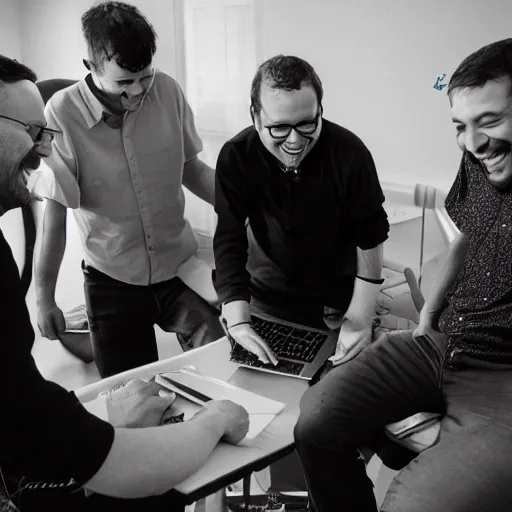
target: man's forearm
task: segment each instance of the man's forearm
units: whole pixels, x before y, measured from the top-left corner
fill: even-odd
[[[447,292],[454,282],[462,268],[469,245],[468,237],[461,232],[452,242],[449,247],[447,256],[443,267],[436,279],[434,287],[430,296],[424,306],[421,313],[421,320],[430,322],[434,321],[443,306]]]
[[[381,279],[381,275],[383,263],[383,244],[381,244],[376,247],[368,250],[363,250],[358,247],[357,250],[357,275],[363,277],[370,279]]]
[[[354,285],[354,290],[350,304],[344,316],[356,320],[362,324],[369,324],[375,315],[376,303],[376,299],[380,290],[380,284],[370,282],[356,278]],[[366,250],[357,248],[357,276],[372,280],[377,280],[381,279],[383,256],[383,246],[381,244],[374,248]]]
[[[37,234],[35,266],[35,284],[37,304],[50,303],[55,300],[55,292],[57,280],[66,245],[66,208],[60,204],[51,200],[47,200],[45,208],[37,227]]]
[[[197,157],[196,157],[185,163],[183,175],[183,185],[194,194],[201,199],[213,206],[215,201],[215,171],[205,163]]]
[[[138,429],[116,429],[115,440],[108,456],[102,467],[90,481],[86,483],[85,487],[98,493],[121,498],[135,498],[161,494],[172,488],[201,467],[213,450],[224,433],[220,426],[222,420],[204,411],[189,421],[168,426]]]

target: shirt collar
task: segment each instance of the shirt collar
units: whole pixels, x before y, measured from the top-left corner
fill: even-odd
[[[103,105],[93,93],[86,82],[85,78],[79,82],[79,90],[82,97],[84,108],[82,110],[88,129],[91,129],[104,119],[105,106]],[[147,90],[141,102],[141,106],[146,99],[146,97],[150,94],[153,87],[157,70],[155,67],[153,73],[150,85]]]

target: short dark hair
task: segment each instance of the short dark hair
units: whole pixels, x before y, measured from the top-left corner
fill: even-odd
[[[323,94],[323,88],[320,79],[311,65],[307,62],[299,57],[291,56],[278,55],[269,59],[260,65],[253,79],[251,89],[251,104],[254,114],[258,114],[261,110],[261,87],[262,81],[267,82],[273,89],[292,90],[298,90],[304,85],[311,85],[315,91],[319,105],[321,105]]]
[[[0,83],[15,83],[24,80],[28,80],[35,83],[37,79],[35,72],[31,69],[15,60],[2,55],[0,55]]]
[[[492,43],[481,48],[464,59],[451,77],[448,88],[448,96],[451,98],[455,89],[463,88],[480,87],[484,86],[487,81],[503,78],[508,76],[512,82],[512,38],[508,38],[497,42]]]
[[[149,66],[156,51],[156,34],[154,28],[136,7],[123,2],[107,1],[96,5],[89,9],[82,17],[82,30],[88,46],[90,56],[96,68],[100,70],[104,61],[113,59],[121,68],[135,73]]]

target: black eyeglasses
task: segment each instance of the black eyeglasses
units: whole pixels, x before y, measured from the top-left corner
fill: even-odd
[[[305,136],[309,136],[313,135],[316,131],[318,127],[319,120],[322,113],[322,109],[321,106],[316,116],[311,120],[303,121],[298,123],[294,125],[285,124],[281,124],[270,126],[265,126],[269,131],[270,136],[275,139],[284,139],[288,138],[292,130],[296,131],[301,135]]]
[[[0,115],[0,118],[6,119],[20,124],[25,127],[29,135],[35,143],[40,142],[42,139],[44,133],[47,133],[50,137],[52,141],[57,133],[62,134],[63,132],[59,130],[49,128],[40,124],[32,123],[27,123],[14,118],[9,117],[4,115]]]

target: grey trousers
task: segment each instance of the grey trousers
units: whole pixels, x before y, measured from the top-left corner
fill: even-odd
[[[359,458],[358,449],[372,444],[374,438],[382,436],[383,426],[421,411],[442,412],[441,434],[437,443],[420,454],[399,473],[391,485],[381,509],[386,512],[506,512],[512,511],[512,366],[483,363],[467,358],[459,362],[458,369],[444,368],[443,362],[447,339],[443,336],[436,342],[413,340],[410,331],[399,331],[392,334],[383,335],[352,361],[333,369],[319,382],[307,391],[301,402],[301,414],[295,430],[297,449],[305,474],[313,509],[317,512],[373,512],[377,510],[371,482],[366,475],[364,462]]]

